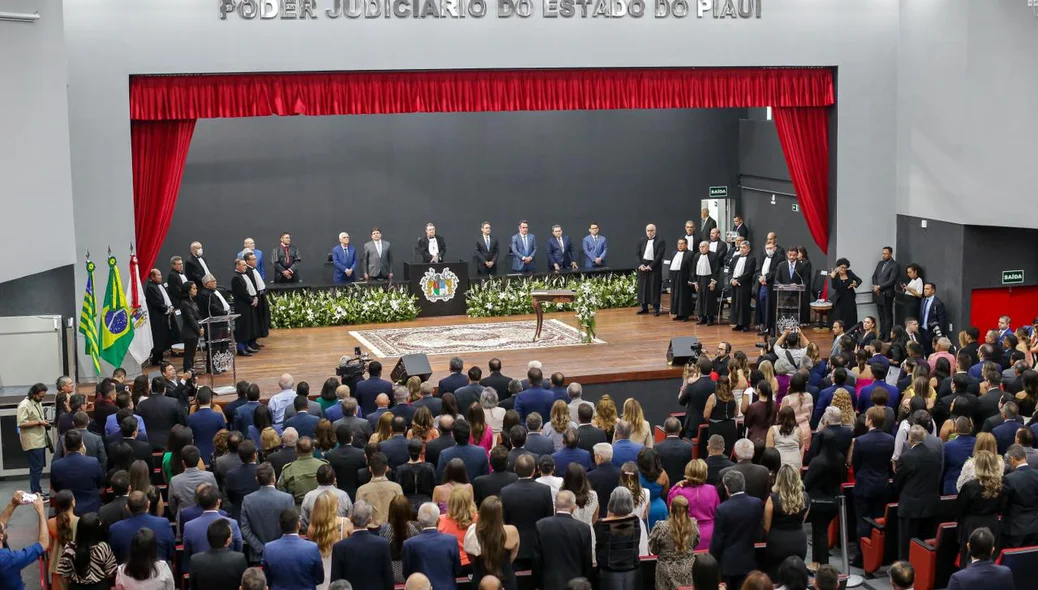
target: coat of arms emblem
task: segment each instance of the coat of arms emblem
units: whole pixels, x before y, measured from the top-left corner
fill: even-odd
[[[449,268],[444,268],[438,272],[434,268],[429,268],[420,280],[420,285],[425,298],[430,302],[449,301],[455,296],[458,287],[459,279]]]

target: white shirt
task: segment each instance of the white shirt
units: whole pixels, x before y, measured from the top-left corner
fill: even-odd
[[[696,272],[697,276],[707,276],[712,275],[709,260],[709,256],[701,254],[697,262],[696,267]]]
[[[761,275],[767,275],[770,270],[771,263],[773,258],[766,256],[762,265],[761,270]]]
[[[672,271],[679,271],[681,266],[683,256],[685,252],[681,251],[677,251],[674,256],[671,262],[670,269]]]
[[[251,272],[256,284],[257,291],[265,291],[265,284],[260,274],[256,268],[247,267]]]
[[[529,251],[528,244],[528,234],[521,234],[521,241],[522,239],[524,253],[528,252]]]
[[[686,235],[685,238],[688,245],[691,246],[696,243],[695,242],[695,236],[693,235]]]
[[[717,246],[719,242],[711,241],[710,241],[708,247],[710,252],[715,252],[715,254],[717,250]]]
[[[214,290],[214,293],[221,303],[224,312],[230,312],[230,307],[226,300],[220,292],[219,290]]]
[[[268,402],[268,408],[271,412],[273,421],[276,424],[281,425],[284,420],[285,409],[294,402],[297,395],[295,391],[291,389],[287,389],[281,391],[270,398]]]
[[[434,238],[429,238],[428,247],[428,251],[431,257],[438,257],[439,252],[438,247],[438,241]]]
[[[160,282],[158,285],[163,299],[164,306],[168,308],[173,306],[172,305],[171,301],[167,293],[166,286]]]
[[[382,254],[381,240],[374,242],[376,249],[377,253],[381,258]]]
[[[187,279],[185,274],[183,273],[177,273],[180,277],[183,283],[185,284],[187,283]]]
[[[554,475],[550,476],[544,476],[536,478],[535,481],[549,487],[551,491],[553,505],[554,503],[563,483],[563,478]]]
[[[201,265],[204,272],[204,274],[212,274],[203,258],[199,257],[198,256],[198,260]]]
[[[642,256],[643,260],[654,260],[654,239],[648,239],[645,249]]]
[[[257,294],[255,287],[250,280],[246,277],[244,272],[239,273],[242,277],[246,285],[249,295],[255,297]]]
[[[742,275],[744,270],[746,261],[746,257],[740,255],[735,265],[734,269],[732,273],[733,278],[738,277]]]

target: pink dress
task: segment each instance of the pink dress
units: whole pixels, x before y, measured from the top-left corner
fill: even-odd
[[[470,444],[480,446],[484,448],[488,456],[494,445],[494,435],[491,428],[488,424],[484,430],[481,441],[477,441],[470,436]]]
[[[810,393],[795,394],[787,395],[780,404],[780,408],[788,406],[793,407],[798,425],[801,429],[802,434],[802,438],[805,442],[805,449],[811,439],[812,431],[811,433],[810,421],[814,407],[813,399]]]
[[[698,486],[692,485],[676,486],[671,488],[667,499],[668,507],[673,498],[678,495],[684,496],[688,500],[689,506],[689,516],[697,521],[700,536],[699,541],[695,549],[700,550],[709,549],[711,539],[714,526],[714,517],[716,509],[720,503],[716,487],[704,484]]]

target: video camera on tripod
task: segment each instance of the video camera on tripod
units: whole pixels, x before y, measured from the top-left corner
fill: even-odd
[[[348,381],[354,381],[362,378],[367,369],[367,365],[371,360],[368,354],[363,352],[359,346],[355,347],[353,356],[344,355],[340,358],[339,363],[336,369],[336,374],[344,384]]]

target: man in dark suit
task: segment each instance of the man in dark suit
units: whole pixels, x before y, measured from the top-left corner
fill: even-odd
[[[214,461],[211,469],[215,476],[219,486],[222,491],[226,489],[225,484],[227,476],[232,470],[242,465],[238,452],[240,445],[243,441],[243,434],[235,429],[228,433],[227,442],[228,452],[220,456]]]
[[[293,406],[296,411],[295,415],[284,421],[284,428],[295,428],[299,436],[306,436],[314,439],[316,435],[316,427],[322,418],[310,414],[307,410],[309,402],[305,396],[297,396],[293,401]]]
[[[254,441],[247,439],[238,446],[238,455],[242,464],[228,472],[226,476],[225,490],[227,501],[227,507],[230,511],[231,517],[236,521],[240,521],[242,505],[246,496],[260,489],[256,476],[258,466],[256,462],[257,456],[257,449]]]
[[[145,289],[145,298],[148,312],[150,316],[150,322],[153,345],[151,352],[151,364],[157,366],[161,363],[163,354],[171,345],[171,324],[174,310],[180,307],[174,307],[174,301],[163,282],[161,271],[157,269],[152,269],[149,274],[149,280]],[[179,297],[176,302],[179,304]]]
[[[508,470],[514,472],[515,463],[519,456],[526,454],[533,456],[535,462],[540,457],[525,448],[527,440],[527,429],[521,425],[517,425],[512,427],[508,433],[509,439],[511,443],[511,448],[508,452],[507,463]]]
[[[563,235],[562,226],[557,224],[552,227],[552,237],[547,241],[548,263],[548,270],[558,272],[562,270],[577,270],[578,266],[574,254],[572,243],[569,236]]]
[[[535,525],[534,578],[542,590],[565,590],[568,586],[569,581],[575,578],[590,578],[592,573],[592,555],[591,528],[586,524],[576,519],[571,515],[576,506],[576,500],[572,491],[562,489],[556,497],[555,514],[537,521]]]
[[[512,379],[502,374],[502,361],[498,358],[492,358],[488,363],[489,374],[480,380],[479,384],[485,387],[489,387],[494,389],[498,396],[499,401],[502,401],[509,397],[508,386]]]
[[[638,302],[640,306],[639,314],[647,314],[649,306],[653,307],[655,316],[659,316],[662,287],[663,270],[662,265],[663,258],[666,253],[666,242],[656,235],[656,227],[652,224],[648,224],[645,229],[646,236],[639,241],[637,246],[638,266]]]
[[[980,344],[980,332],[978,328],[974,326],[969,326],[965,331],[967,340],[967,344],[960,349],[960,353],[967,353],[970,357],[970,362],[964,364],[967,368],[975,364],[979,361],[978,351]]]
[[[992,435],[996,438],[998,454],[1003,455],[1014,442],[1016,437],[1016,431],[1024,426],[1023,422],[1018,415],[1018,405],[1010,399],[1005,401],[1001,404],[1000,413],[1002,419],[1002,423],[991,430]]]
[[[427,223],[425,230],[425,235],[419,238],[415,246],[414,257],[414,262],[433,263],[440,263],[445,260],[446,252],[446,246],[444,238],[436,234],[435,224]]]
[[[743,578],[756,567],[754,552],[754,543],[763,518],[763,507],[758,499],[745,493],[745,480],[741,472],[730,471],[725,474],[722,484],[729,498],[719,505],[715,513],[715,529],[710,545],[710,552],[718,561],[723,579],[729,588],[741,588]]]
[[[341,425],[345,425],[350,430],[352,443],[356,448],[362,449],[369,439],[372,433],[371,425],[364,419],[357,416],[359,408],[358,402],[355,398],[349,397],[341,401],[341,405],[344,416],[332,424],[337,430]]]
[[[853,491],[857,521],[857,538],[868,537],[872,528],[865,519],[881,517],[890,494],[889,481],[891,473],[891,459],[894,449],[894,437],[882,431],[887,416],[883,408],[874,406],[867,410],[865,422],[868,431],[855,439],[852,448],[852,464],[855,475],[855,482]]]
[[[127,507],[130,513],[129,517],[113,524],[109,527],[108,541],[118,563],[124,563],[128,560],[130,543],[140,528],[147,528],[154,531],[158,545],[157,559],[169,561],[174,557],[175,542],[173,532],[168,519],[149,515],[150,500],[142,491],[134,491],[129,494],[127,502]]]
[[[284,467],[290,463],[296,461],[298,457],[296,449],[296,445],[299,439],[298,434],[291,428],[286,430],[282,436],[282,448],[274,452],[267,455],[266,460],[274,468],[276,479],[280,479]]]
[[[352,445],[353,434],[348,425],[340,424],[336,427],[336,436],[339,446],[330,452],[326,453],[324,457],[335,470],[337,487],[348,493],[351,498],[356,497],[356,491],[358,487],[357,471],[366,467],[366,457],[363,450],[357,448]]]
[[[995,547],[995,539],[993,533],[986,527],[981,527],[972,532],[967,543],[970,559],[970,564],[952,575],[949,581],[948,590],[1013,590],[1015,586],[1013,573],[1008,567],[994,564],[992,558]]]
[[[282,511],[279,516],[279,523],[282,534],[280,538],[265,544],[263,552],[262,566],[272,588],[312,588],[324,582],[324,570],[320,551],[316,543],[299,538],[299,513],[294,507]]]
[[[283,232],[280,237],[280,243],[272,249],[272,261],[274,269],[273,281],[276,283],[296,283],[300,282],[298,270],[301,259],[297,248],[291,244],[291,235],[287,232]]]
[[[1004,478],[1002,500],[1002,527],[1001,544],[1006,548],[1029,546],[1038,544],[1038,471],[1028,465],[1026,449],[1014,443],[1007,452],[1007,461],[1011,470]]]
[[[70,490],[75,498],[75,515],[81,516],[90,512],[96,512],[101,506],[101,490],[105,488],[104,470],[98,460],[83,453],[83,444],[81,430],[73,429],[64,434],[65,456],[54,461],[51,466],[50,475],[51,486],[55,492]]]
[[[130,416],[123,418],[120,424],[120,439],[109,446],[108,453],[108,469],[116,469],[128,471],[133,462],[137,460],[143,460],[151,469],[152,463],[152,446],[148,442],[137,440],[137,423],[135,417]]]
[[[73,420],[74,429],[80,433],[82,441],[83,450],[83,454],[88,457],[95,458],[104,469],[108,464],[108,460],[105,442],[101,436],[87,430],[91,418],[82,410],[75,413]],[[65,434],[59,437],[59,445],[55,450],[54,460],[59,459],[64,456],[64,446],[63,441]]]
[[[358,501],[354,506],[350,517],[355,531],[347,538],[338,542],[332,547],[331,574],[331,581],[346,580],[356,590],[393,590],[394,579],[389,541],[371,532],[367,528],[371,521],[373,512],[368,502]]]
[[[893,316],[894,286],[900,274],[900,268],[897,262],[892,258],[892,249],[889,245],[882,249],[881,259],[878,263],[871,279],[873,295],[877,306],[880,326],[880,334],[884,337],[890,334],[892,328]]]
[[[433,465],[438,465],[440,455],[443,451],[456,445],[453,432],[455,424],[455,420],[453,416],[440,416],[438,420],[438,428],[440,435],[426,444],[426,461]]]
[[[791,248],[786,254],[786,260],[779,263],[776,271],[775,280],[776,284],[793,285],[806,285],[806,279],[804,275],[805,269],[803,262],[797,261],[797,253],[795,249]]]
[[[412,410],[417,411],[419,407],[424,407],[428,408],[431,414],[435,417],[440,415],[442,407],[442,400],[438,397],[434,397],[434,384],[430,381],[425,381],[420,386],[420,392],[422,397],[414,402],[411,406]]]
[[[146,425],[149,433],[149,441],[153,449],[160,450],[165,450],[171,428],[177,424],[184,426],[188,425],[186,409],[176,399],[166,396],[166,382],[160,377],[155,377],[152,381],[150,396],[140,401],[137,411]]]
[[[484,388],[479,382],[482,377],[482,370],[479,366],[473,365],[467,370],[468,383],[454,391],[457,407],[462,414],[467,416],[469,407],[474,403],[479,403],[482,392]]]
[[[941,481],[943,466],[941,450],[922,443],[928,434],[923,427],[917,424],[910,428],[906,444],[911,447],[900,455],[894,479],[894,491],[899,500],[898,518],[899,554],[900,559],[908,559],[910,540],[915,537],[926,539],[932,536],[936,527],[936,517],[942,490]]]
[[[477,275],[482,276],[494,276],[497,272],[497,263],[499,252],[499,244],[497,238],[491,235],[491,226],[489,222],[484,221],[481,225],[481,235],[476,241],[474,261]]]
[[[212,410],[213,391],[207,387],[201,387],[195,397],[199,408],[188,417],[188,424],[192,431],[195,444],[199,449],[204,463],[207,467],[211,465],[214,452],[214,445],[213,440],[217,433],[226,428],[226,418],[222,411]]]
[[[126,471],[120,470],[112,474],[110,478],[110,485],[112,489],[113,499],[101,507],[98,511],[98,516],[106,535],[112,525],[130,516],[127,507],[129,488],[129,476]]]
[[[391,423],[392,435],[389,439],[379,442],[379,450],[385,454],[391,471],[395,472],[396,468],[408,462],[409,458],[407,447],[408,439],[404,437],[407,430],[407,426],[405,421],[402,417],[394,416]]]
[[[222,521],[228,524],[232,532],[232,541],[231,548],[238,553],[243,550],[243,538],[237,521],[228,519],[221,514],[219,490],[215,486],[202,484],[197,491],[198,504],[203,510],[199,516],[182,525],[182,533],[184,552],[182,563],[183,571],[193,573],[192,564],[192,557],[196,554],[205,552],[212,548],[223,548],[227,546],[225,541],[215,545],[210,544],[208,532],[210,524],[218,521]]]
[[[708,209],[704,208],[701,211],[701,220],[699,224],[697,236],[698,236],[698,241],[703,241],[708,240],[713,229],[717,228],[717,223],[710,215]]]
[[[737,214],[733,216],[733,231],[744,240],[748,240],[748,229],[744,222],[743,217]]]
[[[926,356],[933,352],[933,345],[932,341],[934,336],[946,336],[948,327],[947,318],[944,304],[935,294],[936,288],[935,284],[931,282],[924,283],[923,298],[920,304],[920,332]]]
[[[583,404],[578,407],[577,413],[578,415],[578,424],[577,431],[579,448],[587,451],[593,455],[595,446],[599,443],[609,443],[605,431],[595,426],[591,423],[594,415],[594,406],[587,404]]]
[[[540,368],[529,368],[527,377],[531,387],[516,396],[515,409],[519,414],[521,420],[525,422],[527,417],[531,413],[536,412],[540,414],[542,418],[550,416],[551,407],[555,400],[554,394],[543,387],[543,374]]]
[[[612,463],[612,446],[607,442],[601,442],[594,445],[593,454],[595,466],[587,475],[589,482],[600,498],[608,498],[612,492],[619,484],[620,469]],[[607,502],[599,502],[600,518],[604,518],[607,514]]]
[[[711,359],[704,355],[699,358],[697,365],[700,376],[690,383],[683,384],[677,403],[686,407],[685,418],[683,428],[685,438],[697,438],[699,427],[704,421],[703,414],[707,402],[716,389],[715,383],[709,377],[713,367]]]
[[[376,410],[376,405],[375,400],[379,393],[383,393],[392,400],[393,387],[392,383],[381,378],[383,367],[379,361],[371,361],[368,366],[368,370],[369,378],[358,382],[354,395],[362,411],[366,415]]]
[[[166,277],[166,291],[172,302],[174,308],[179,310],[181,302],[187,297],[184,291],[184,285],[191,281],[185,272],[184,263],[183,259],[179,256],[175,256],[171,258],[171,268]]]
[[[248,564],[244,554],[237,550],[232,550],[232,530],[228,519],[219,518],[207,525],[206,534],[209,549],[191,556],[190,582],[192,590],[211,590],[219,588],[234,588],[235,584],[239,584]]]
[[[392,269],[392,255],[389,242],[382,239],[382,235],[380,229],[376,227],[371,231],[371,241],[365,243],[362,254],[361,267],[365,281],[392,281],[393,274]]]
[[[334,284],[347,284],[355,282],[358,278],[358,260],[356,248],[350,244],[350,235],[346,232],[339,233],[339,244],[331,249],[332,260],[334,268],[333,277]]]
[[[554,452],[554,444],[551,438],[544,435],[542,431],[543,425],[543,417],[539,414],[535,412],[528,415],[525,421],[527,432],[526,442],[524,448],[531,453],[538,457],[545,455],[552,455]]]
[[[459,421],[453,425],[453,433],[455,445],[440,452],[437,461],[437,479],[441,478],[448,463],[455,458],[459,458],[464,462],[469,481],[474,481],[477,477],[489,473],[489,467],[486,452],[482,447],[470,444],[470,428],[467,422]]]
[[[592,465],[592,460],[591,453],[583,449],[579,448],[579,436],[576,429],[571,426],[563,432],[563,447],[561,448],[552,455],[556,468],[556,473],[565,475],[570,463],[575,463],[581,466],[585,471],[591,469]]]
[[[725,442],[723,437],[715,434],[709,437],[707,447],[708,455],[705,460],[708,467],[708,471],[706,483],[715,486],[721,482],[720,477],[720,472],[724,469],[735,466],[728,457],[728,452],[725,448]]]
[[[460,556],[457,537],[437,531],[440,513],[436,504],[428,502],[421,505],[418,511],[417,519],[422,531],[417,535],[413,536],[403,542],[401,553],[403,575],[405,579],[415,572],[424,574],[429,580],[433,588],[438,589],[453,590],[457,588],[455,580],[461,573]]]
[[[474,499],[477,506],[481,505],[484,499],[493,495],[499,495],[502,489],[506,486],[516,482],[519,478],[516,474],[507,470],[508,464],[508,450],[504,446],[498,445],[493,448],[490,453],[489,462],[492,471],[488,474],[478,477],[472,482]]]
[[[440,380],[437,387],[439,397],[441,397],[446,393],[453,393],[457,390],[469,384],[469,381],[463,373],[464,368],[463,361],[460,357],[452,357],[449,362],[449,368],[450,374],[446,377]],[[459,403],[459,410],[464,411]]]
[[[201,243],[196,241],[191,244],[190,249],[191,254],[185,262],[185,273],[188,280],[195,282],[197,286],[201,289],[203,285],[203,277],[212,273],[203,255],[203,248]]]
[[[762,465],[754,464],[752,461],[755,449],[753,442],[744,438],[737,441],[734,446],[734,450],[737,461],[735,465],[722,469],[719,476],[721,482],[728,471],[737,471],[743,474],[745,483],[745,490],[746,494],[759,499],[764,504],[770,494],[770,473],[767,468]],[[719,481],[718,492],[724,492],[724,486]],[[670,481],[680,481],[683,476],[677,480]]]
[[[281,536],[278,516],[284,511],[296,506],[291,494],[277,490],[275,486],[276,479],[273,467],[268,463],[263,463],[257,467],[255,475],[260,488],[247,496],[242,500],[240,525],[243,538],[248,548],[246,553],[250,564],[260,563],[263,557],[266,543],[274,540]]]
[[[532,566],[536,551],[536,524],[541,519],[551,516],[554,512],[550,487],[533,480],[536,459],[531,455],[523,454],[516,460],[515,469],[518,481],[503,488],[500,497],[502,501],[505,523],[516,526],[520,535],[520,544],[517,558],[513,562],[514,570],[528,569]]]

